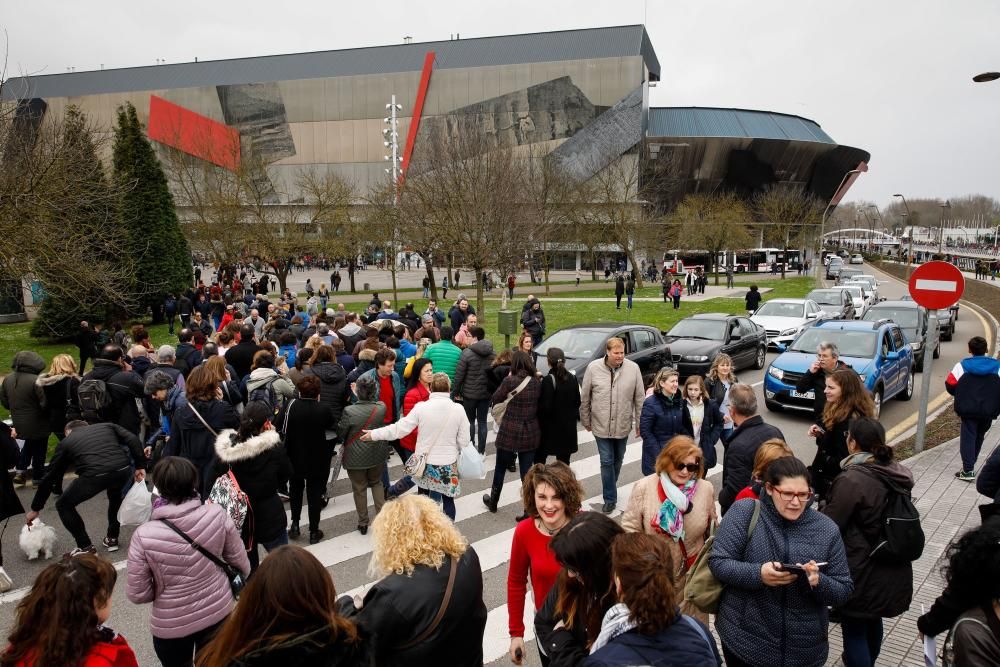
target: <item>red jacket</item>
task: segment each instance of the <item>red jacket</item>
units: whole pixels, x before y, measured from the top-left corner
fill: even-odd
[[[405,393],[403,401],[402,416],[406,415],[419,403],[428,400],[430,396],[429,392],[423,385],[418,382],[416,386]],[[400,439],[400,445],[409,451],[414,451],[419,429],[414,429],[410,434]]]
[[[99,642],[93,646],[82,662],[82,667],[139,667],[136,656],[123,636],[117,635],[109,642]],[[17,663],[16,667],[32,667],[34,662],[31,656]]]

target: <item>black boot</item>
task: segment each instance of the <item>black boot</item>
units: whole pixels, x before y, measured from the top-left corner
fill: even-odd
[[[495,488],[491,488],[491,492],[483,495],[482,499],[484,504],[491,513],[496,513],[498,509],[498,504],[500,493],[500,489]]]
[[[324,535],[323,530],[311,530],[309,536],[309,544],[311,545],[315,544],[319,542],[323,539]]]
[[[292,522],[291,526],[288,531],[288,537],[291,539],[295,539],[299,538],[301,534],[299,524],[298,522]]]

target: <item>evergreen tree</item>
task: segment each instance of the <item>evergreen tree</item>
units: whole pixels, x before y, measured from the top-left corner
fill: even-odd
[[[192,266],[189,246],[180,228],[173,199],[165,174],[152,146],[144,133],[133,104],[128,103],[117,110],[117,123],[114,129],[113,164],[115,181],[122,190],[119,212],[120,219],[129,239],[129,247],[136,263],[135,292],[141,294],[142,314],[151,309],[154,323],[162,321],[161,306],[167,293],[177,293],[190,286]]]

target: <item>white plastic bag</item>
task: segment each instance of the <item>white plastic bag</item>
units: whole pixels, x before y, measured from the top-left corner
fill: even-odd
[[[478,449],[470,443],[463,447],[461,451],[458,463],[459,471],[459,475],[461,479],[485,479],[486,475],[485,460],[483,455],[479,453]]]
[[[119,523],[123,525],[141,525],[150,519],[152,508],[152,493],[147,487],[145,481],[134,483],[124,498],[117,515]]]

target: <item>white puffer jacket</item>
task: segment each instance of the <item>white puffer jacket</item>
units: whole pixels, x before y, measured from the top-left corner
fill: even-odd
[[[380,441],[396,440],[419,428],[415,448],[415,454],[425,454],[427,463],[438,466],[449,465],[457,461],[462,447],[469,442],[469,422],[464,407],[452,401],[446,392],[432,392],[428,400],[419,403],[405,416],[393,424],[373,430],[371,434],[373,440]]]

